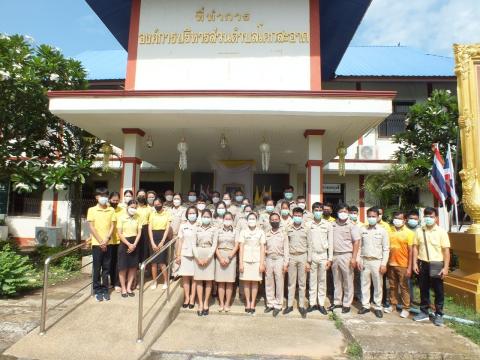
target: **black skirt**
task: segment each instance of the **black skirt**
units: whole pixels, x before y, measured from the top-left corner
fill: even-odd
[[[146,260],[149,256],[149,250],[150,246],[148,245],[150,244],[148,232],[148,224],[142,226],[141,232],[141,236],[137,247],[138,249],[138,253],[139,263],[140,263]]]
[[[119,245],[118,252],[118,264],[117,262],[118,271],[126,270],[132,268],[137,268],[139,263],[139,256],[138,245],[132,253],[127,253],[128,248],[123,242]],[[135,242],[136,236],[126,237],[127,241],[132,244]]]
[[[158,246],[163,238],[165,231],[166,230],[152,230],[153,239],[154,243]],[[162,264],[167,264],[168,254],[168,249],[165,249],[160,255],[155,258],[155,260],[151,263]],[[151,246],[151,242],[150,244],[149,242],[150,256],[154,254],[155,253]],[[166,239],[165,244],[167,241]]]

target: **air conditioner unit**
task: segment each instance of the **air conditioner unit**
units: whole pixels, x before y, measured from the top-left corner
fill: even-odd
[[[55,247],[60,246],[62,242],[62,228],[58,227],[35,227],[35,238],[37,246],[42,246]]]
[[[378,159],[378,155],[377,146],[373,145],[359,145],[358,148],[358,159],[363,160],[373,160]]]

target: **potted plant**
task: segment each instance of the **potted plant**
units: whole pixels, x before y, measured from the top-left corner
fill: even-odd
[[[0,219],[0,241],[6,241],[8,238],[8,227],[5,221],[5,219]]]

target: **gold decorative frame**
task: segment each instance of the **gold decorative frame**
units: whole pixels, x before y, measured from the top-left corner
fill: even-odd
[[[469,230],[469,233],[480,234],[480,110],[480,44],[462,45],[458,44],[454,44],[455,64],[455,73],[457,77],[457,93],[459,105],[459,122],[462,153],[462,161],[463,169],[460,173],[462,184],[463,194],[462,199],[465,210],[470,216],[472,220],[472,225]]]

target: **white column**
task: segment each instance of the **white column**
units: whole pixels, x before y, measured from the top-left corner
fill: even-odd
[[[323,202],[323,168],[322,145],[322,139],[325,131],[320,129],[314,130],[309,129],[305,131],[304,135],[307,140],[308,146],[308,158],[306,166],[307,200],[308,208],[310,209],[312,204],[316,202]]]
[[[139,189],[140,171],[142,162],[141,157],[141,151],[143,138],[145,134],[143,130],[136,128],[124,128],[122,131],[124,135],[124,143],[122,161],[122,168],[121,189],[122,195],[125,190],[131,190],[135,193]]]
[[[298,188],[298,168],[296,164],[289,164],[289,185],[293,186],[295,190],[296,196],[301,195],[301,194]]]

